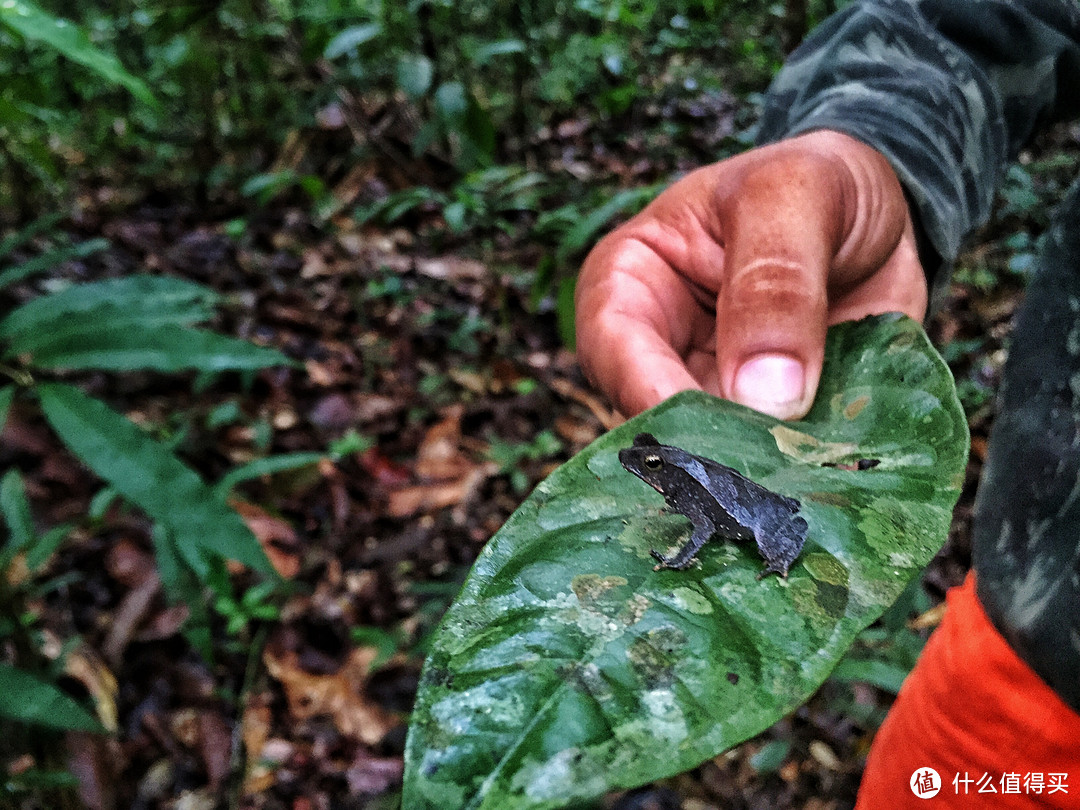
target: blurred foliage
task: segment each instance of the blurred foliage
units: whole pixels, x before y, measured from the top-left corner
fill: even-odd
[[[310,175],[327,178],[353,160],[392,151],[395,138],[412,150],[390,158],[424,156],[449,168],[453,177],[519,160],[531,136],[546,124],[585,110],[600,117],[619,117],[664,98],[718,87],[739,94],[762,89],[781,59],[780,40],[794,8],[803,28],[829,10],[828,2],[773,4],[750,0],[549,0],[521,3],[510,0],[358,0],[192,0],[168,4],[157,0],[112,0],[102,3],[14,0],[0,12],[0,66],[7,80],[0,97],[0,185],[15,198],[23,218],[43,201],[69,193],[73,179],[136,180],[158,187],[196,188],[204,194],[268,173],[263,190],[296,182],[312,193]],[[280,165],[290,134],[319,127],[350,132],[325,166]],[[450,199],[450,218],[457,229],[472,215],[468,199]]]

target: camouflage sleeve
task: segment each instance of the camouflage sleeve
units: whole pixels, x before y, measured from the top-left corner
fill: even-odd
[[[876,148],[891,161],[908,193],[926,238],[945,263],[954,261],[964,236],[986,220],[1005,165],[1039,125],[1080,112],[1080,3],[1073,0],[867,0],[855,3],[828,19],[793,53],[768,92],[759,138],[762,143],[820,128],[844,131]]]
[[[1067,704],[1080,713],[1080,437],[1080,228],[1080,182],[1074,184],[1053,217],[1021,305],[1005,366],[998,407],[977,497],[973,530],[973,566],[976,571],[977,594],[993,623],[1019,654]]]

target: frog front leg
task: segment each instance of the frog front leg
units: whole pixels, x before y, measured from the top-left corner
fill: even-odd
[[[679,570],[687,568],[697,553],[716,531],[714,523],[704,515],[697,515],[693,523],[693,531],[687,542],[671,557],[667,557],[655,549],[651,549],[651,555],[658,561],[658,565],[654,566],[654,571],[666,568]]]

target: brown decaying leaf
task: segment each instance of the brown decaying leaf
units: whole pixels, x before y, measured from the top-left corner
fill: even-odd
[[[441,420],[429,428],[418,450],[414,467],[415,474],[422,482],[397,488],[390,493],[387,505],[387,514],[401,518],[434,511],[466,502],[484,480],[497,471],[497,465],[487,462],[478,464],[461,451],[462,439],[460,425],[463,410],[461,406],[453,406],[445,411]]]
[[[241,720],[241,734],[245,755],[245,770],[242,791],[245,795],[259,793],[270,788],[274,781],[274,770],[265,754],[265,748],[270,736],[273,718],[269,702],[270,698],[265,695],[253,695],[244,710]]]
[[[225,781],[229,775],[232,756],[232,735],[230,726],[223,716],[215,711],[204,710],[199,712],[197,718],[199,737],[197,749],[208,778],[210,789],[216,791]]]
[[[366,697],[366,686],[371,664],[379,653],[373,648],[355,648],[337,671],[326,675],[314,675],[300,668],[298,654],[289,650],[278,655],[268,647],[262,656],[269,675],[282,684],[292,717],[300,721],[323,715],[331,717],[338,731],[344,736],[371,746],[380,741],[398,722],[396,717]]]
[[[114,732],[118,726],[118,712],[116,702],[118,691],[118,683],[111,669],[96,651],[85,644],[67,654],[64,663],[65,673],[81,682],[94,699],[95,708],[98,719],[105,728]]]
[[[123,759],[118,741],[105,736],[83,732],[70,732],[64,737],[68,755],[68,768],[77,781],[79,798],[86,810],[114,810],[117,806],[117,778],[122,768]]]
[[[229,505],[239,513],[260,543],[275,569],[283,578],[292,579],[299,573],[300,559],[297,552],[298,540],[294,528],[285,520],[275,517],[262,508],[236,498],[230,498]]]
[[[608,431],[623,423],[625,419],[616,411],[608,407],[605,401],[600,397],[581,388],[568,379],[554,378],[549,383],[550,387],[562,396],[577,402],[586,407]]]
[[[345,777],[351,793],[374,795],[382,793],[391,786],[401,781],[403,773],[403,759],[399,757],[375,757],[362,748],[357,751],[356,757],[345,772]]]
[[[946,609],[946,602],[941,602],[924,612],[910,620],[907,624],[910,630],[920,631],[932,629],[940,624],[944,617]]]
[[[127,592],[114,612],[107,632],[101,648],[103,654],[113,667],[119,668],[122,663],[124,650],[153,610],[156,598],[161,591],[161,581],[156,572],[152,572]]]

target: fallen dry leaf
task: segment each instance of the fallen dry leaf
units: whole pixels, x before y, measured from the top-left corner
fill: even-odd
[[[369,745],[379,742],[398,722],[394,715],[366,697],[366,686],[371,664],[379,654],[375,649],[362,647],[354,649],[337,672],[325,675],[312,674],[300,668],[298,655],[290,650],[277,655],[268,647],[264,653],[263,659],[270,676],[282,684],[292,717],[301,721],[322,715],[331,717],[341,734]]]
[[[118,726],[118,712],[116,702],[118,687],[116,677],[103,659],[90,647],[83,645],[67,654],[64,664],[66,674],[81,682],[94,699],[96,713],[101,724],[110,731],[116,731]]]
[[[77,791],[82,805],[89,810],[112,810],[117,807],[117,778],[123,766],[123,758],[118,741],[109,737],[85,732],[68,732],[64,738],[68,754],[68,768],[77,781]]]
[[[210,789],[216,791],[229,776],[232,756],[232,736],[231,729],[223,716],[215,711],[203,710],[198,713],[197,723],[198,733],[198,751],[208,778]]]
[[[420,483],[395,488],[389,495],[386,512],[393,517],[406,517],[430,512],[467,501],[485,479],[497,471],[497,465],[490,462],[476,463],[461,450],[462,438],[460,424],[463,411],[462,406],[453,406],[445,411],[442,419],[429,428],[418,450],[414,470],[417,477],[421,479]]]
[[[156,572],[151,571],[142,581],[127,592],[114,612],[111,623],[101,647],[102,653],[112,666],[119,668],[122,663],[124,650],[150,615],[154,607],[155,600],[161,589],[161,581]]]
[[[379,794],[385,791],[392,785],[401,781],[403,774],[403,760],[399,757],[376,757],[360,748],[354,760],[345,772],[345,777],[351,794]]]
[[[272,515],[260,507],[235,498],[230,498],[229,505],[239,513],[249,528],[259,541],[278,574],[287,579],[292,579],[299,573],[300,561],[297,547],[298,541],[295,529],[286,521]]]
[[[406,517],[431,512],[466,501],[473,492],[491,472],[498,469],[496,465],[484,465],[471,470],[462,477],[450,482],[416,485],[395,490],[390,496],[387,505],[387,514],[394,517]]]
[[[274,769],[267,759],[264,750],[269,739],[273,718],[269,703],[269,698],[263,695],[256,695],[249,700],[244,710],[241,720],[241,736],[244,748],[246,764],[242,792],[246,795],[259,793],[270,788],[274,781]]]

